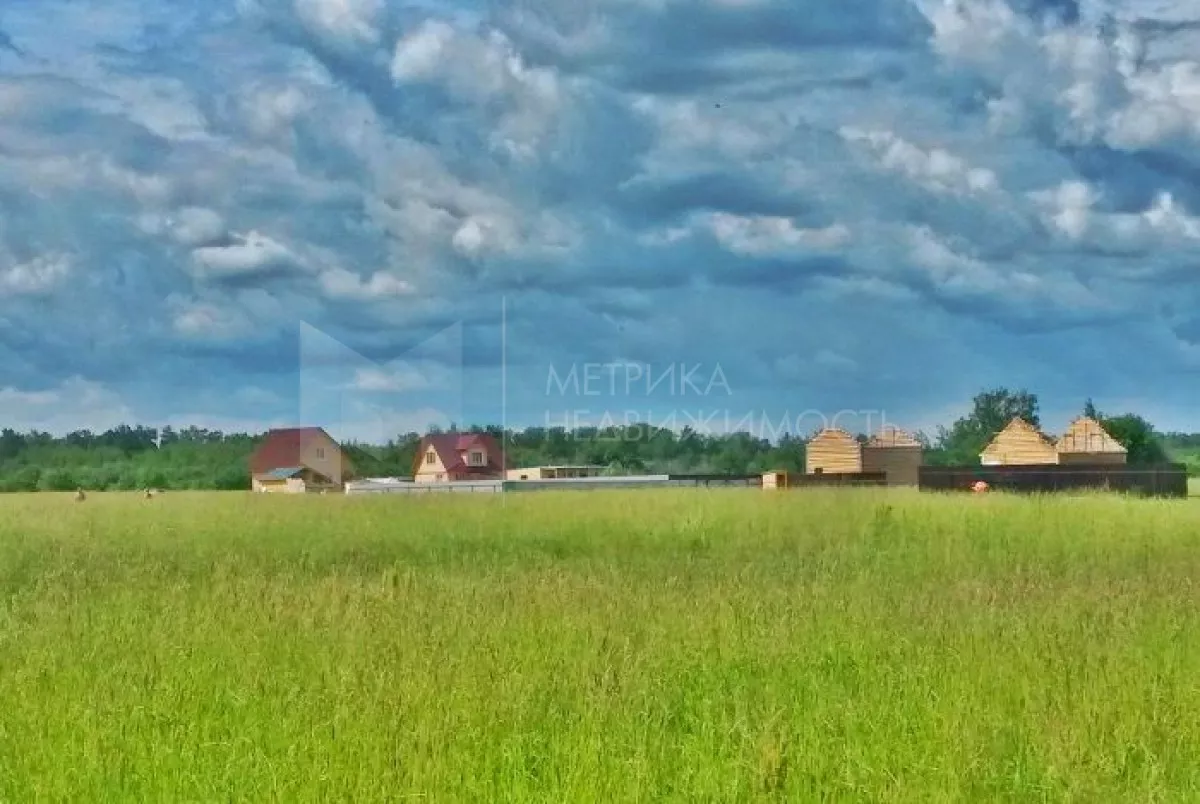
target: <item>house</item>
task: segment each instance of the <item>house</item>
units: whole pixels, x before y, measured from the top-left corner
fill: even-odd
[[[1053,465],[1059,463],[1058,452],[1052,439],[1032,425],[1019,417],[1014,417],[1006,427],[998,433],[980,454],[981,464],[987,466],[1020,465]]]
[[[862,446],[862,472],[883,472],[887,478],[887,486],[900,485],[915,486],[919,485],[920,468],[923,462],[923,448],[920,442],[910,434],[890,425],[885,425]]]
[[[594,477],[602,475],[605,467],[590,465],[579,465],[577,466],[551,466],[529,467],[506,470],[506,480],[535,480]]]
[[[854,474],[862,472],[862,446],[855,437],[848,432],[838,428],[825,428],[813,436],[806,444],[806,474]]]
[[[1101,424],[1093,418],[1082,416],[1073,420],[1064,434],[1056,443],[1059,464],[1125,464],[1127,459],[1127,450],[1109,434]]]
[[[317,427],[271,429],[267,433],[250,458],[249,465],[253,490],[257,492],[279,491],[293,493],[339,488],[353,473],[353,468],[339,444],[321,428]]]
[[[447,433],[425,436],[421,441],[414,459],[413,478],[417,483],[462,481],[467,480],[503,480],[506,469],[501,447],[495,437],[487,433]]]

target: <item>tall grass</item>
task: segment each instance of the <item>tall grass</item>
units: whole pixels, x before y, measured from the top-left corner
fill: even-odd
[[[1200,507],[1193,502],[1135,502],[1097,496],[1066,498],[946,497],[877,491],[690,490],[348,498],[232,494],[97,495],[80,505],[58,495],[0,497],[0,801],[653,801],[851,800],[929,802],[973,800],[1190,801],[1200,794]]]

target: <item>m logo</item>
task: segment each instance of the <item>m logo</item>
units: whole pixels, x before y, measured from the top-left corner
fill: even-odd
[[[463,400],[463,328],[461,322],[452,324],[388,360],[374,361],[315,327],[301,321],[299,336],[299,423],[323,427],[337,439],[382,444],[406,432],[424,433],[432,427],[446,428],[462,420]]]

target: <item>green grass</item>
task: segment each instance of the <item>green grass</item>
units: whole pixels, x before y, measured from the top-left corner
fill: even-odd
[[[907,801],[1195,801],[1200,790],[1200,507],[1189,501],[1133,501],[1097,496],[1019,499],[1002,495],[946,497],[882,491],[687,490],[352,498],[234,494],[96,495],[77,505],[66,495],[0,496],[0,801],[404,801],[492,802]]]

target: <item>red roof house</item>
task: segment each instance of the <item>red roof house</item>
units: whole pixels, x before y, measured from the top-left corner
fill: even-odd
[[[413,474],[415,482],[442,482],[468,480],[485,480],[504,479],[506,466],[501,446],[497,439],[489,433],[447,433],[424,436],[414,457]]]
[[[341,485],[353,471],[340,446],[326,431],[318,427],[272,429],[266,434],[250,458],[249,468],[255,490],[265,490],[266,486],[286,478],[302,475],[315,483],[325,485]]]

